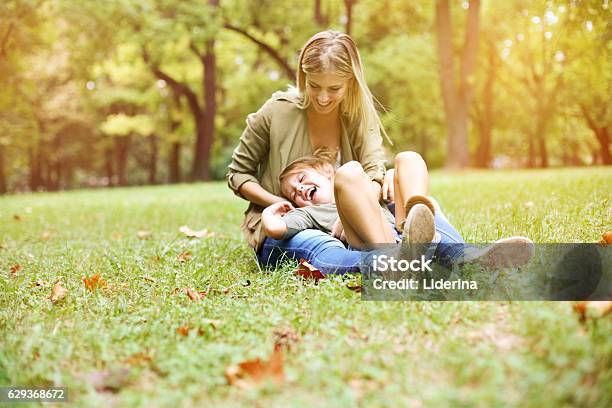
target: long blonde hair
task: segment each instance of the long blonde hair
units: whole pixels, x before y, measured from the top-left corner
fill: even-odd
[[[390,141],[385,131],[375,106],[375,99],[367,86],[360,56],[356,44],[349,35],[329,30],[320,32],[311,37],[302,49],[299,58],[296,77],[297,89],[303,101],[298,106],[303,109],[307,109],[310,103],[306,89],[306,74],[312,74],[330,72],[347,79],[353,79],[340,106],[341,113],[347,116],[351,127],[356,127],[359,133],[366,136],[370,129],[379,128],[382,134]]]

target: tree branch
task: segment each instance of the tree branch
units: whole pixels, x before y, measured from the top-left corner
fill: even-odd
[[[6,55],[6,46],[10,37],[11,34],[14,27],[14,24],[15,23],[11,22],[0,44],[0,59],[7,56]]]
[[[295,78],[295,71],[283,57],[273,48],[268,44],[258,39],[243,29],[235,26],[229,23],[225,23],[224,26],[226,29],[231,30],[240,34],[254,43],[258,46],[264,51],[281,67],[283,72],[289,79],[294,80]]]
[[[195,117],[201,115],[201,111],[199,102],[196,93],[191,90],[187,84],[176,80],[159,68],[158,64],[151,62],[149,55],[146,49],[146,47],[142,46],[142,56],[144,61],[152,72],[156,77],[165,81],[173,90],[176,94],[184,96],[187,100],[190,108]]]

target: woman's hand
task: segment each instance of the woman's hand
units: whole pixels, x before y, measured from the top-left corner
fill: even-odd
[[[387,200],[393,202],[394,202],[394,169],[390,169],[386,171],[382,187],[382,196],[383,200]]]
[[[334,237],[344,242],[347,242],[342,223],[340,219],[341,218],[338,218],[332,227],[331,234]]]

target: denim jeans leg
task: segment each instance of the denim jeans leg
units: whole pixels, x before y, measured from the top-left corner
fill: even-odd
[[[359,265],[364,254],[360,251],[347,249],[339,240],[319,230],[309,229],[300,232],[288,240],[277,240],[267,237],[257,255],[257,260],[262,267],[273,267],[286,260],[292,259],[294,260],[305,259],[324,274],[342,274],[359,271]]]
[[[436,249],[436,257],[437,263],[447,267],[451,266],[453,262],[459,259],[463,256],[466,246],[467,246],[460,234],[448,220],[442,211],[438,208],[434,217],[437,235],[439,235],[440,239]]]

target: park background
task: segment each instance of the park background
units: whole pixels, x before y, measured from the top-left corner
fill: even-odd
[[[610,8],[607,1],[347,1],[65,0],[7,0],[0,2],[0,190],[0,240],[0,386],[67,387],[71,406],[173,406],[389,406],[612,407],[612,320],[597,302],[362,302],[358,276],[329,276],[319,282],[295,275],[297,261],[261,271],[239,230],[247,203],[234,195],[221,180],[249,113],[257,110],[272,93],[292,83],[298,50],[313,33],[328,27],[351,32],[361,49],[369,85],[387,111],[381,114],[394,146],[386,144],[387,151],[417,150],[431,167],[431,192],[467,242],[488,242],[514,235],[526,235],[538,243],[597,242],[612,229],[609,144],[611,67],[610,52]],[[525,277],[525,270],[510,268],[495,275],[499,281]],[[241,362],[258,371],[237,379]]]
[[[530,1],[516,0],[501,2],[458,1],[320,0],[304,1],[244,0],[161,0],[155,1],[7,0],[0,7],[0,192],[52,190],[90,186],[139,185],[223,178],[248,114],[257,110],[273,92],[293,84],[298,50],[313,33],[330,28],[350,33],[359,45],[370,87],[381,105],[382,120],[394,144],[386,144],[390,158],[393,152],[412,149],[421,153],[431,168],[504,168],[609,165],[612,81],[610,6],[607,0]]]

